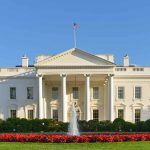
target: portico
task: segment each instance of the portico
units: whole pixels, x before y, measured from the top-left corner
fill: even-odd
[[[37,73],[39,74],[38,78],[39,82],[39,118],[51,118],[58,117],[58,120],[65,122],[69,122],[69,110],[74,102],[75,103],[79,115],[79,119],[88,121],[94,118],[98,120],[113,120],[113,110],[114,112],[113,103],[113,72],[114,64],[108,61],[103,59],[87,53],[78,49],[72,49],[66,52],[46,59],[41,61],[36,64]],[[81,62],[81,64],[78,63]]]

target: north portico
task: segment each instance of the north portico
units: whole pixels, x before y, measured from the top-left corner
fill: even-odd
[[[97,111],[98,115],[98,120],[112,120],[114,119],[113,115],[114,111],[113,102],[113,71],[115,64],[109,61],[81,50],[73,48],[63,53],[57,55],[53,57],[50,57],[36,63],[35,66],[37,70],[39,82],[39,116],[42,120],[42,118],[53,118],[53,110],[58,112],[58,120],[65,122],[69,122],[70,111],[68,110],[72,107],[72,103],[75,103],[79,114],[79,119],[88,121],[93,119],[93,110]],[[54,90],[58,90],[57,95],[55,100],[53,97],[53,88],[57,88]],[[98,93],[92,93],[96,91]]]

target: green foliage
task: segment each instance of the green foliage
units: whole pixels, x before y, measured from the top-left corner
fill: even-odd
[[[143,132],[148,131],[148,127],[146,123],[143,121],[139,122],[137,122],[136,125],[136,131],[141,132]]]
[[[89,130],[89,126],[87,121],[83,120],[79,120],[78,123],[79,131],[82,132],[88,132]]]
[[[125,132],[135,132],[136,130],[136,125],[133,123],[129,122],[125,122],[124,127],[125,128],[123,128]]]
[[[30,120],[17,118],[13,119],[9,118],[6,120],[0,120],[0,132],[4,133],[5,132],[15,132],[19,133],[25,132],[23,133],[34,132],[67,132],[69,123],[65,123],[51,119],[36,119]],[[136,123],[127,122],[119,118],[118,118],[111,122],[107,120],[105,121],[101,121],[91,120],[87,122],[88,121],[82,120],[78,121],[78,125],[80,133],[81,132],[145,132],[150,131],[150,119],[144,122],[145,121],[143,121]]]
[[[150,133],[150,119],[146,121],[145,122],[147,126],[147,131],[149,131]]]
[[[113,122],[113,129],[118,132],[122,132],[124,129],[125,121],[124,120],[120,118],[116,118]]]

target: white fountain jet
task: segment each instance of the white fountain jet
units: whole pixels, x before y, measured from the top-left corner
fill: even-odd
[[[73,102],[71,112],[71,117],[69,125],[68,132],[67,134],[70,135],[79,135],[78,125],[77,120],[77,113],[75,108],[75,104]]]

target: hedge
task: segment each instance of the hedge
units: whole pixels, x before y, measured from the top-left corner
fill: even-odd
[[[0,142],[36,142],[53,143],[76,143],[99,142],[115,142],[132,141],[150,141],[150,133],[130,134],[129,133],[125,134],[89,134],[84,134],[77,136],[64,135],[56,134],[32,134],[10,134],[6,133],[8,134],[0,134]]]
[[[36,119],[30,120],[17,118],[13,119],[9,118],[6,120],[0,120],[0,132],[3,133],[10,133],[15,132],[19,133],[44,132],[63,132],[63,133],[68,131],[68,124],[70,123],[64,123],[60,121],[56,121],[52,119]],[[143,121],[136,123],[127,122],[121,119],[118,118],[111,122],[107,120],[105,121],[98,121],[92,120],[88,121],[80,120],[78,122],[79,131],[82,132],[150,132],[150,119],[146,121]]]

